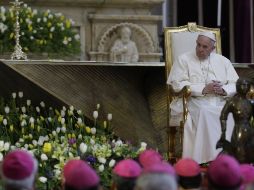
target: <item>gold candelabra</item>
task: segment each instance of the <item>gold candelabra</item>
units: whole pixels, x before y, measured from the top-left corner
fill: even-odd
[[[15,1],[10,3],[12,4],[15,12],[15,16],[16,20],[14,25],[15,35],[15,44],[14,51],[11,56],[11,59],[14,60],[18,60],[22,59],[26,60],[27,59],[27,55],[22,51],[22,48],[20,44],[20,29],[19,16],[19,12],[21,8],[21,4],[23,4],[23,2],[18,1],[20,0],[15,0]]]

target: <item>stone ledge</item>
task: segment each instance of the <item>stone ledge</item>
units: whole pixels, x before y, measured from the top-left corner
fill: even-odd
[[[120,20],[137,21],[142,21],[153,22],[157,22],[162,20],[162,16],[152,15],[105,15],[93,14],[89,14],[88,17],[88,19],[90,19],[94,21],[105,21]]]
[[[124,7],[127,6],[134,6],[137,8],[141,8],[145,6],[152,6],[163,3],[165,1],[163,0],[118,0],[77,0],[73,1],[67,0],[23,0],[23,2],[30,4],[28,5],[33,5],[50,6],[48,5],[55,6],[82,6],[86,7],[91,6],[111,6],[109,7],[116,6]],[[1,3],[5,5],[10,3],[10,0],[2,0],[2,2]]]

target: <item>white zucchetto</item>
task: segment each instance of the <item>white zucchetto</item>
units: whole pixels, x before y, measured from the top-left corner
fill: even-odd
[[[210,31],[205,31],[207,32],[202,32],[198,35],[201,36],[205,36],[209,38],[213,41],[216,42],[215,34],[214,33]]]

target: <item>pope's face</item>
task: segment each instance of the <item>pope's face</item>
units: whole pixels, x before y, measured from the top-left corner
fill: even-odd
[[[202,60],[207,58],[214,49],[214,42],[211,41],[211,39],[205,36],[200,36],[197,38],[196,45],[196,54],[198,58]]]

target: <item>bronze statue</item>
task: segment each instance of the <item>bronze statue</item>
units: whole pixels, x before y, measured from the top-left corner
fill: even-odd
[[[222,132],[221,137],[217,143],[216,148],[223,148],[223,152],[230,154],[241,162],[253,162],[254,160],[250,154],[250,150],[254,147],[253,131],[251,127],[250,120],[253,113],[253,109],[251,103],[246,96],[250,89],[251,83],[246,79],[238,79],[236,84],[236,88],[237,94],[228,100],[222,110],[220,118]],[[229,113],[232,113],[235,123],[231,139],[231,142],[227,141],[225,137],[226,129],[226,123]]]

